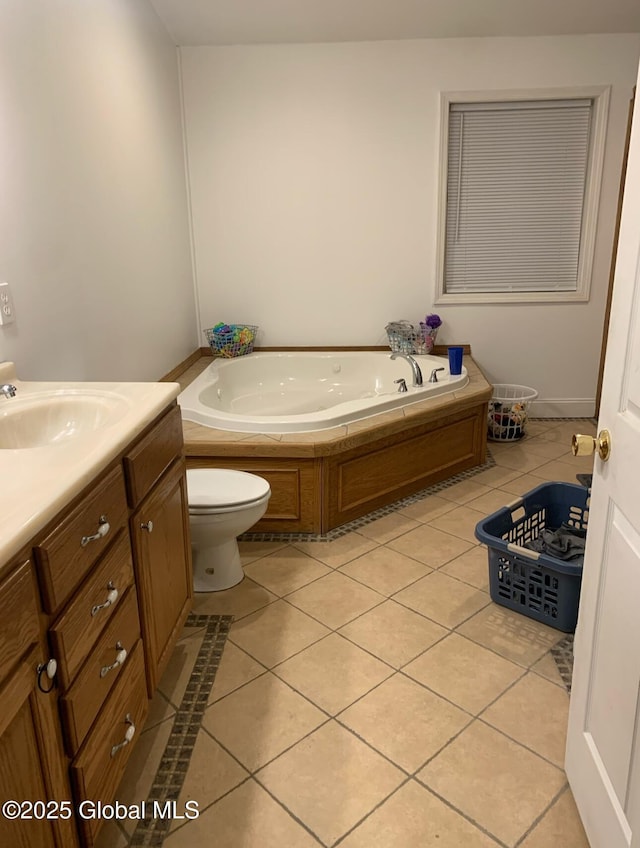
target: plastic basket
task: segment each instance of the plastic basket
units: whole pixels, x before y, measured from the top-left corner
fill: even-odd
[[[523,547],[525,543],[537,537],[543,529],[557,530],[563,523],[580,530],[587,530],[590,490],[581,485],[566,483],[545,483],[535,488],[513,503],[499,510],[477,524],[475,531],[476,538],[488,546],[490,594],[494,602],[565,632],[573,632],[576,627],[583,567],[581,562],[564,561]]]
[[[206,336],[213,354],[221,357],[232,358],[252,353],[256,335],[258,330],[258,325],[232,324],[218,326],[203,330]]]
[[[423,325],[416,327],[408,321],[392,321],[385,327],[390,348],[393,352],[398,352],[410,354],[427,354],[432,352],[437,334],[437,328],[430,328]]]
[[[530,387],[510,384],[496,384],[488,408],[488,439],[495,441],[517,441],[525,436],[529,404],[538,396],[538,392]]]

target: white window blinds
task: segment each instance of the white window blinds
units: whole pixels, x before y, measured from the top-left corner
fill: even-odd
[[[593,107],[592,99],[488,103],[450,103],[449,124],[444,279],[444,293],[521,292],[576,291]]]

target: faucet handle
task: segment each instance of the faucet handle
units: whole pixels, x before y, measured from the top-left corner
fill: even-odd
[[[400,378],[395,380],[394,381],[395,384],[399,384],[398,392],[402,393],[406,393],[408,391],[405,379],[404,378]]]
[[[444,371],[446,369],[444,367],[440,367],[432,370],[429,380],[430,383],[437,383],[438,381],[437,377],[437,373],[441,371]]]
[[[4,394],[5,397],[15,397],[17,390],[16,386],[9,384],[3,384],[0,388],[0,393]]]

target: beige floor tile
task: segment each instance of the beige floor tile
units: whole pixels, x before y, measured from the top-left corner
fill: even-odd
[[[524,473],[529,472],[546,462],[546,458],[536,453],[529,452],[523,444],[512,444],[507,446],[502,446],[492,449],[492,454],[498,466]]]
[[[440,572],[456,578],[481,590],[488,591],[489,587],[488,556],[487,549],[484,545],[477,545],[440,568]]]
[[[376,542],[356,532],[350,532],[331,541],[323,541],[297,542],[293,543],[295,547],[319,560],[332,568],[336,568],[360,556],[366,552],[376,547]]]
[[[428,522],[434,518],[449,511],[455,507],[455,503],[437,495],[430,495],[416,502],[400,507],[398,511],[402,514],[422,523]]]
[[[503,466],[497,465],[480,472],[473,476],[474,482],[480,483],[492,487],[503,487],[508,482],[519,476],[522,472],[507,468]]]
[[[572,456],[570,439],[567,441],[550,441],[540,436],[525,440],[524,446],[528,452],[542,456],[548,459],[557,459],[563,457],[568,459]]]
[[[212,703],[266,672],[264,667],[259,663],[231,642],[227,640],[209,697],[208,703]]]
[[[556,482],[564,482],[577,484],[576,474],[581,473],[592,473],[592,466],[579,463],[564,462],[560,460],[554,460],[536,468],[531,471],[532,475],[538,477],[542,480]]]
[[[513,846],[543,811],[565,783],[564,772],[477,720],[419,772],[418,778],[443,798],[509,846]]]
[[[559,767],[563,767],[564,763],[569,703],[568,693],[552,683],[530,673],[521,679],[482,714],[482,719],[512,738],[549,760]]]
[[[541,478],[533,476],[532,474],[524,474],[506,483],[502,487],[503,490],[513,494],[515,496],[523,496],[533,489],[540,485],[544,482]]]
[[[358,530],[359,534],[371,539],[380,544],[383,544],[417,527],[421,523],[414,519],[396,512],[397,513],[388,514],[365,525]]]
[[[380,546],[340,568],[340,571],[385,596],[389,596],[431,572],[429,567],[386,546]]]
[[[317,848],[318,842],[254,781],[249,780],[207,809],[195,820],[171,834],[164,842],[165,848],[211,848],[215,843],[215,848],[283,848]]]
[[[277,601],[265,608],[233,624],[230,633],[229,639],[259,662],[269,668],[283,661],[321,638],[329,632],[325,627],[285,601]]]
[[[295,743],[326,720],[326,716],[314,706],[269,672],[207,708],[203,721],[203,727],[249,770],[254,771]]]
[[[460,505],[464,504],[482,495],[488,494],[491,490],[491,486],[477,482],[474,477],[454,484],[443,489],[439,494],[441,498],[452,501]]]
[[[392,669],[338,634],[331,634],[275,668],[273,672],[321,708],[333,715],[345,708],[393,673]]]
[[[176,709],[163,694],[160,690],[157,690],[149,705],[149,710],[143,730],[147,730],[175,715]]]
[[[495,489],[486,494],[468,502],[467,506],[487,516],[501,509],[514,501],[517,497],[504,489]]]
[[[288,596],[287,601],[332,629],[340,627],[383,601],[383,596],[341,573],[335,571]]]
[[[147,799],[173,726],[173,718],[168,720],[140,734],[135,746],[132,751],[125,772],[114,797],[127,806],[137,804]],[[135,829],[137,822],[132,819],[123,819],[120,824],[130,836]]]
[[[202,632],[193,636],[184,638],[178,641],[169,660],[158,686],[158,691],[177,709],[180,705],[188,682],[191,676],[196,659],[202,644]]]
[[[286,542],[274,541],[269,542],[263,541],[242,541],[241,539],[238,543],[239,550],[243,566],[263,557],[284,549],[288,546]]]
[[[521,844],[521,848],[574,848],[589,848],[589,844],[583,827],[570,789],[568,788],[533,830]]]
[[[198,810],[202,810],[244,781],[248,776],[248,772],[215,741],[204,730],[200,728],[178,800],[177,807],[179,811],[185,810],[187,801],[195,802],[198,806]],[[171,829],[175,829],[185,822],[175,819]]]
[[[458,628],[459,633],[482,645],[523,666],[528,667],[535,663],[554,645],[562,638],[563,634],[554,629],[504,607],[492,603]]]
[[[245,567],[245,575],[278,596],[284,596],[306,585],[319,577],[331,572],[330,568],[317,560],[291,546],[290,546],[260,559]]]
[[[94,848],[126,848],[129,844],[129,839],[114,821],[105,821],[102,826],[94,846]]]
[[[430,526],[469,542],[476,543],[475,530],[477,523],[486,517],[486,513],[472,508],[469,506],[461,506],[437,518],[430,522]]]
[[[521,667],[474,643],[453,633],[408,665],[402,670],[408,675],[469,712],[477,714],[502,693],[524,673]]]
[[[388,547],[415,559],[432,568],[437,568],[471,548],[473,543],[444,532],[430,525],[424,525],[388,543]]]
[[[394,600],[426,616],[447,628],[454,628],[489,603],[489,597],[486,593],[441,572],[436,571],[398,593],[394,596]]]
[[[326,845],[331,845],[355,825],[376,806],[397,788],[404,779],[404,774],[348,731],[331,720],[259,772],[256,778]]]
[[[363,648],[396,668],[400,668],[446,635],[448,631],[444,628],[421,615],[392,600],[388,600],[340,629],[340,633]]]
[[[495,848],[498,844],[412,779],[399,789],[360,825],[340,843],[340,848],[433,848]]]
[[[532,666],[530,670],[561,687],[566,691],[566,687],[555,660],[550,651],[544,655]]]
[[[195,593],[194,598],[193,613],[214,615],[215,614],[232,615],[237,620],[262,608],[276,600],[276,596],[246,576],[240,583],[228,590],[204,593]]]
[[[472,719],[469,715],[403,675],[397,673],[339,715],[339,719],[373,747],[406,771],[413,772],[444,746]]]

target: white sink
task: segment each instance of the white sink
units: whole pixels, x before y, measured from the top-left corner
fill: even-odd
[[[86,435],[117,423],[132,407],[129,400],[115,393],[95,390],[58,390],[5,399],[0,397],[0,449],[23,449],[65,444],[71,439]]]

